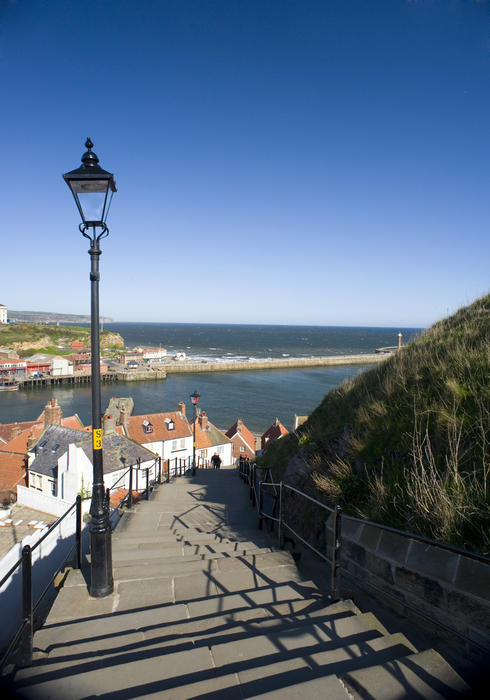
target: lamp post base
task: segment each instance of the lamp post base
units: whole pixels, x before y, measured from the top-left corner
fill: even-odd
[[[111,527],[104,531],[90,531],[90,538],[91,566],[91,580],[89,592],[92,597],[104,597],[112,593],[114,589],[113,579],[112,564]]]

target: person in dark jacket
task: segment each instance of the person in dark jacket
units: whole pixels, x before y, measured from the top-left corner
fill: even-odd
[[[215,469],[219,469],[221,465],[221,460],[218,454],[216,453],[212,456],[211,460],[211,464],[212,463]]]

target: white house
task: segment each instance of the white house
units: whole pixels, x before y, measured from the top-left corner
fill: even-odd
[[[4,304],[0,304],[0,324],[6,324],[7,322],[7,308]]]
[[[79,493],[83,495],[90,495],[93,480],[92,449],[92,435],[84,431],[51,425],[46,428],[28,453],[29,461],[29,488],[18,489],[18,502],[42,510],[44,501],[44,511],[50,513],[53,499],[71,504]],[[129,466],[135,466],[133,484],[134,490],[143,490],[146,485],[146,469],[150,469],[149,474],[150,481],[157,478],[158,459],[156,455],[122,435],[115,433],[103,437],[103,456],[104,484],[106,488],[118,487],[129,489]],[[33,493],[29,502],[29,492]]]
[[[148,414],[125,417],[123,427],[125,435],[157,455],[165,462],[169,461],[171,472],[180,466],[189,465],[193,452],[193,443],[192,430],[185,414],[185,403],[179,402],[179,411]]]
[[[60,376],[73,375],[73,363],[64,357],[60,356],[54,356],[51,361],[51,376]]]

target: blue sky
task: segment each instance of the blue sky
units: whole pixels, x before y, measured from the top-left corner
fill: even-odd
[[[425,326],[489,291],[490,159],[490,4],[475,0],[138,0],[0,0],[0,64],[2,91],[2,193],[0,302],[17,309],[89,313],[88,245],[78,232],[78,213],[60,174],[79,166],[86,136],[91,136],[102,166],[115,174],[119,192],[114,196],[101,263],[101,313],[116,320],[341,325]]]

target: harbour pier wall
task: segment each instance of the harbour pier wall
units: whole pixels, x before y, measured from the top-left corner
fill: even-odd
[[[373,353],[369,354],[326,356],[302,358],[282,358],[262,360],[219,362],[175,362],[165,366],[167,374],[175,373],[198,372],[242,371],[312,367],[357,364],[377,363],[386,359],[386,355]]]

